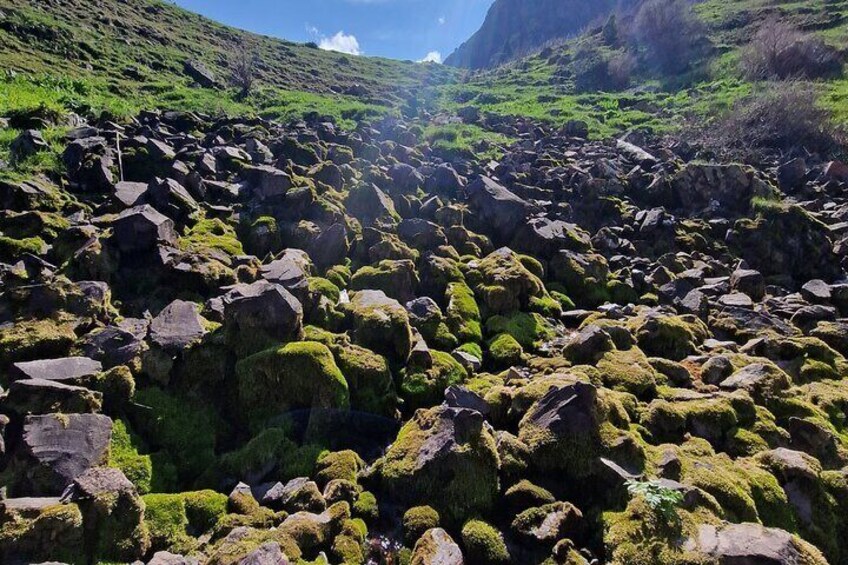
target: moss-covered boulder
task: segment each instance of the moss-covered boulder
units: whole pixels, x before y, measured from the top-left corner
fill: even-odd
[[[583,525],[583,516],[580,510],[570,503],[564,502],[557,502],[538,507],[527,509],[516,516],[511,525],[514,532],[526,541],[534,545],[539,545],[551,547],[561,539],[568,538],[572,539],[578,535]]]
[[[502,534],[490,524],[480,520],[470,520],[463,527],[461,532],[462,542],[467,557],[471,562],[486,565],[510,563],[510,555]]]
[[[531,462],[545,472],[559,471],[568,477],[578,479],[585,478],[597,472],[601,457],[608,458],[627,468],[637,469],[642,466],[643,454],[640,445],[628,431],[629,421],[627,414],[610,393],[598,390],[594,385],[579,381],[573,384],[553,386],[530,407],[519,425],[519,439],[529,447]]]
[[[641,398],[651,398],[656,392],[658,375],[645,355],[638,347],[633,347],[627,350],[615,350],[604,353],[598,361],[596,367],[601,376],[604,386],[612,389],[630,393]]]
[[[446,322],[451,332],[461,343],[479,343],[482,339],[481,316],[473,291],[464,283],[450,283],[447,288],[445,296],[447,301],[446,316]]]
[[[31,563],[53,560],[75,563],[86,555],[84,537],[83,516],[77,504],[62,504],[58,498],[28,498],[24,499],[6,499],[0,503],[0,556],[4,562],[12,563],[16,562]]]
[[[409,408],[413,410],[437,404],[442,398],[446,387],[463,383],[467,377],[467,371],[453,356],[447,353],[433,350],[431,352],[432,363],[430,367],[420,366],[412,363],[400,372],[400,393]]]
[[[395,384],[388,362],[385,357],[363,347],[347,343],[330,346],[337,364],[348,384],[350,395],[350,404],[352,409],[392,417],[397,410],[398,400]]]
[[[401,430],[397,439],[376,466],[384,488],[395,498],[409,504],[430,504],[449,522],[460,523],[466,518],[491,509],[498,494],[498,474],[499,462],[494,435],[478,412],[442,406],[427,410],[419,410]]]
[[[148,529],[144,521],[145,507],[133,484],[117,469],[100,467],[91,469],[76,479],[67,495],[80,506],[89,540],[89,551],[97,560],[109,560],[128,561],[141,558],[151,548]]]
[[[437,511],[429,506],[417,506],[409,509],[404,513],[402,520],[404,539],[408,546],[413,547],[417,541],[426,531],[439,526],[440,521],[440,517]]]
[[[549,261],[550,278],[560,283],[564,286],[568,296],[580,307],[592,308],[602,304],[611,298],[607,287],[609,275],[609,269],[605,258],[599,254],[591,253],[580,253],[566,250],[562,250]]]
[[[351,319],[354,341],[359,344],[380,354],[386,355],[389,359],[403,363],[408,359],[412,349],[412,332],[407,311],[399,302],[386,296],[382,291],[364,290],[353,294],[351,301],[346,307]]]
[[[800,282],[816,279],[830,280],[837,276],[839,261],[833,250],[833,245],[828,227],[800,207],[775,205],[762,207],[757,218],[737,220],[727,237],[728,242],[754,268],[767,277],[788,275]]]
[[[658,316],[650,315],[643,318],[635,318],[630,324],[640,348],[649,356],[665,358],[678,361],[695,352],[698,345],[709,337],[709,331],[705,324],[694,316]]]
[[[4,366],[17,361],[27,361],[37,359],[48,359],[66,356],[77,338],[74,329],[75,324],[70,321],[62,321],[50,319],[40,320],[21,320],[0,329],[0,365]]]
[[[388,296],[404,303],[414,298],[419,281],[414,262],[407,260],[383,260],[375,266],[366,266],[359,269],[352,276],[350,286],[351,290],[381,290]]]
[[[545,296],[546,293],[543,282],[522,263],[520,256],[508,248],[501,248],[479,261],[470,264],[467,278],[487,310],[494,315],[528,308],[531,298]]]
[[[350,403],[350,396],[347,382],[335,362],[333,355],[325,345],[315,342],[293,342],[284,346],[267,350],[251,356],[239,362],[236,367],[239,404],[250,423],[257,424],[290,409],[299,407],[314,408],[347,408]]]

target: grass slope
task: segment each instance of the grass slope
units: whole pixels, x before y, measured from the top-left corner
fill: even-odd
[[[374,58],[354,57],[250,33],[228,27],[159,0],[0,0],[0,68],[7,70],[0,91],[0,112],[5,113],[40,99],[49,104],[60,104],[83,112],[108,111],[122,117],[143,108],[159,107],[239,114],[257,113],[274,118],[287,118],[309,110],[353,118],[389,112],[428,84],[442,84],[458,73],[451,68]],[[202,61],[224,86],[231,75],[231,56],[243,46],[257,56],[258,93],[246,101],[238,101],[235,89],[220,90],[196,88],[184,69],[187,61]]]
[[[440,90],[440,106],[448,111],[470,106],[499,115],[532,117],[560,125],[573,119],[588,121],[593,137],[606,137],[636,127],[662,132],[675,130],[685,119],[709,119],[728,109],[740,98],[750,94],[755,85],[743,79],[738,69],[740,54],[758,24],[773,13],[802,30],[818,34],[830,44],[848,50],[848,0],[706,0],[695,5],[696,12],[707,28],[707,34],[714,47],[714,54],[707,63],[689,76],[662,77],[640,76],[633,87],[619,92],[578,93],[572,77],[565,71],[566,63],[574,58],[582,39],[575,39],[497,69],[473,74],[460,83],[449,84]],[[820,104],[832,111],[838,124],[848,124],[848,80],[840,79],[818,83],[821,94]]]

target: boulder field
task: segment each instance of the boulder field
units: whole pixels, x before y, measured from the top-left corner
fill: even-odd
[[[0,182],[0,563],[282,564],[286,563],[640,565],[847,565],[848,512],[848,187],[841,163],[809,158],[751,166],[698,161],[683,143],[655,139],[587,140],[583,123],[557,129],[527,120],[483,118],[486,126],[515,140],[495,162],[429,146],[420,122],[389,118],[347,131],[320,117],[284,126],[261,120],[217,119],[192,113],[146,112],[127,123],[92,122],[66,134],[62,177]],[[40,132],[28,131],[13,146],[21,156],[45,150]]]

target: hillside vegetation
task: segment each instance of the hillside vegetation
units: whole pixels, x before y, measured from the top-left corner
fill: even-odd
[[[640,30],[634,24],[636,9],[620,14],[618,19],[603,20],[576,38],[546,47],[536,54],[492,70],[475,73],[460,84],[449,85],[442,89],[442,107],[455,110],[468,105],[499,115],[530,116],[560,125],[575,119],[588,121],[593,135],[603,137],[634,128],[649,129],[659,133],[678,130],[689,121],[714,120],[761,86],[745,77],[741,63],[744,51],[763,23],[773,17],[797,31],[817,36],[840,53],[848,49],[848,1],[707,0],[692,5],[702,29],[683,33],[676,29],[667,30],[684,40],[703,34],[704,42],[692,55],[672,44],[664,51],[671,54],[669,62],[688,59],[682,68],[664,68],[643,64],[650,37],[640,37]],[[831,112],[837,124],[848,124],[848,80],[838,75],[814,82],[821,106]]]
[[[153,0],[0,0],[0,315],[0,563],[195,565],[848,565],[848,181],[844,69],[848,0],[798,2],[649,0],[606,16],[574,37],[492,71],[466,72],[448,67],[347,56],[238,31]]]
[[[217,23],[160,0],[47,0],[36,2],[25,0],[1,0],[0,5],[0,66],[6,70],[0,98],[3,114],[42,96],[47,103],[63,103],[79,111],[107,111],[124,117],[144,108],[160,107],[208,112],[244,113],[249,111],[275,118],[289,119],[302,112],[315,111],[347,118],[381,115],[406,100],[412,93],[430,84],[442,84],[456,74],[451,68],[367,57],[354,57],[245,32]],[[240,51],[256,58],[255,75],[262,88],[248,100],[238,100],[238,91],[230,86],[235,58]],[[194,79],[185,64],[198,62],[210,71],[217,89]]]

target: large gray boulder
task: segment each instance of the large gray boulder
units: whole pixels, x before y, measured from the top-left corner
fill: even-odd
[[[228,337],[239,355],[243,356],[258,352],[275,344],[298,339],[303,332],[303,309],[301,303],[281,285],[262,280],[248,285],[244,284],[238,285],[229,291],[223,298],[225,326]]]
[[[536,208],[490,178],[486,177],[481,177],[467,186],[466,191],[470,205],[475,214],[475,221],[481,227],[485,227],[499,244],[507,243],[514,235],[518,227],[522,225]]]
[[[9,370],[9,376],[13,379],[41,379],[55,381],[75,381],[98,374],[104,369],[99,361],[85,357],[65,357],[67,358],[49,359],[15,363]]]
[[[113,223],[113,238],[119,250],[127,253],[149,251],[161,243],[172,245],[176,243],[177,235],[173,221],[149,205],[142,205],[127,210],[121,213]]]
[[[819,551],[809,544],[783,530],[765,527],[755,523],[741,523],[743,524],[705,525],[700,526],[695,537],[684,544],[687,550],[701,553],[721,565],[826,565],[826,561]]]
[[[59,496],[71,482],[92,467],[105,464],[112,432],[112,422],[109,417],[97,414],[48,414],[44,415],[27,416],[24,420],[21,442],[16,451],[16,458],[12,465],[17,481],[15,486],[26,490],[28,494],[40,496]]]
[[[150,341],[167,352],[176,353],[199,341],[207,333],[203,318],[199,315],[198,306],[194,303],[180,300],[176,300],[163,309],[157,317],[153,319],[150,325]]]

